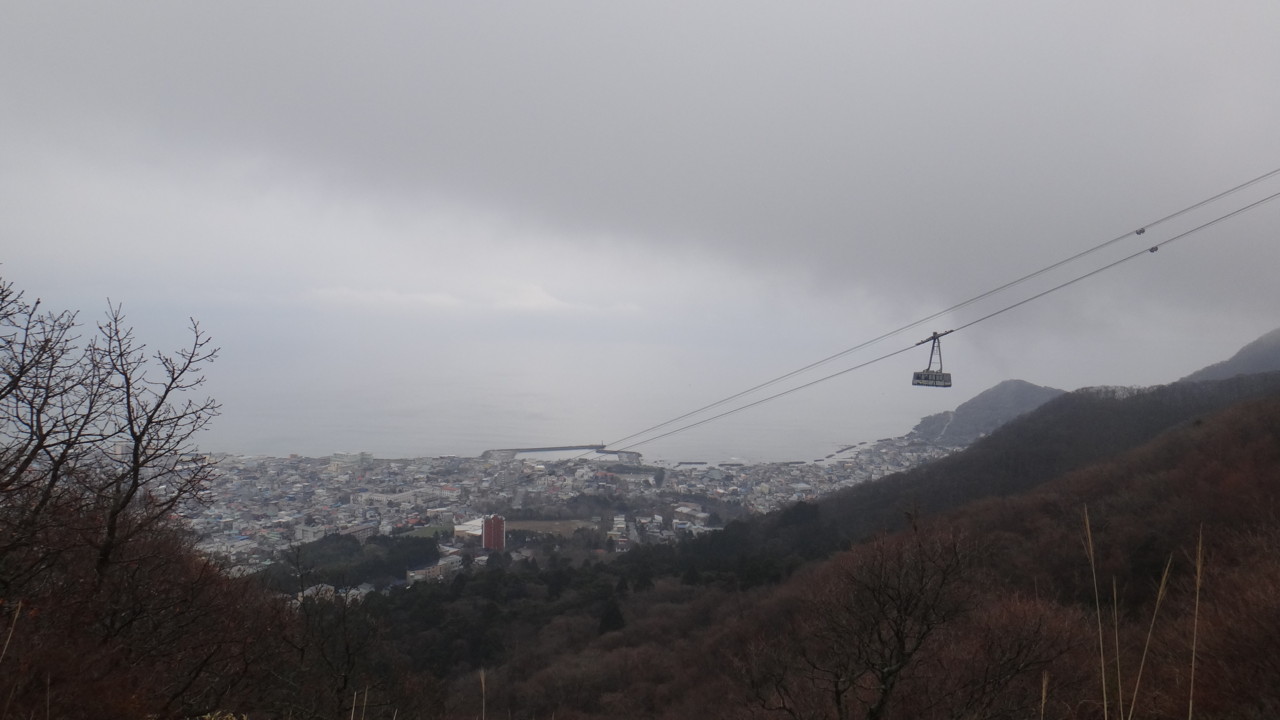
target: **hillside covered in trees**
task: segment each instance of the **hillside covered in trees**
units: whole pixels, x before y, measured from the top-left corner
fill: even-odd
[[[7,285],[0,287],[4,447],[0,447],[0,714],[7,717],[184,718],[220,712],[255,718],[1027,718],[1174,717],[1265,718],[1280,713],[1279,666],[1271,650],[1280,642],[1280,373],[1142,389],[1095,389],[1061,395],[948,459],[763,517],[731,522],[725,530],[674,546],[642,546],[626,554],[571,553],[552,539],[532,539],[538,553],[521,561],[497,552],[445,583],[421,582],[361,596],[294,592],[318,583],[391,576],[436,548],[429,539],[385,540],[359,547],[348,540],[301,549],[271,578],[235,578],[198,553],[173,510],[196,496],[210,468],[194,450],[196,435],[218,406],[199,396],[202,372],[217,354],[196,325],[188,348],[171,355],[145,353],[117,308],[91,333],[71,314],[46,314]]]
[[[506,663],[489,669],[490,688],[504,688],[487,702],[530,716],[597,717],[620,713],[661,717],[771,716],[786,717],[1036,717],[1044,700],[1044,717],[1102,717],[1103,703],[1097,633],[1099,607],[1106,635],[1107,704],[1112,714],[1135,703],[1142,717],[1184,717],[1191,694],[1192,641],[1195,637],[1197,717],[1267,717],[1278,700],[1266,678],[1275,669],[1267,649],[1276,641],[1275,556],[1280,531],[1274,511],[1280,472],[1280,397],[1274,391],[1182,422],[1129,449],[1074,468],[1009,493],[999,481],[949,509],[925,510],[911,484],[948,477],[940,469],[889,479],[870,498],[883,502],[882,519],[895,513],[897,531],[860,530],[855,515],[841,514],[852,498],[789,510],[756,523],[742,523],[669,554],[638,551],[597,572],[623,577],[638,570],[661,577],[653,590],[633,593],[621,603],[626,627],[594,638],[588,616],[579,620],[580,644],[557,653],[551,630],[511,650]],[[1151,398],[1088,396],[1114,414]],[[1001,465],[982,465],[972,457],[956,464],[979,477],[1001,478]],[[1032,441],[1038,454],[1052,437],[1013,427],[1010,436]],[[459,702],[480,691],[461,677]],[[1203,542],[1197,611],[1197,547]],[[1200,391],[1191,391],[1189,408],[1204,402]],[[1274,386],[1274,378],[1258,378],[1259,387]],[[972,482],[954,470],[953,483]],[[1106,415],[1081,414],[1095,424]]]

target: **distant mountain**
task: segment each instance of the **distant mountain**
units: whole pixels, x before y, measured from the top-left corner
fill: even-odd
[[[1000,428],[956,454],[902,473],[855,485],[817,500],[823,518],[837,523],[848,536],[859,539],[875,531],[899,528],[904,511],[936,512],[950,510],[972,500],[1021,494],[1052,478],[1146,443],[1161,433],[1243,401],[1264,397],[1280,397],[1280,372],[1249,375],[1199,383],[1175,383],[1143,389],[1116,387],[1087,388],[1064,394]]]
[[[1062,390],[1040,386],[1020,380],[1007,380],[981,393],[955,409],[924,417],[911,431],[909,438],[944,447],[966,447],[1000,427],[1063,394]],[[1243,347],[1230,359],[1211,365],[1183,378],[1180,382],[1199,382],[1229,379],[1241,375],[1280,371],[1280,327]]]
[[[686,545],[682,555],[702,572],[737,573],[746,587],[772,581],[787,574],[789,563],[822,558],[851,542],[857,543],[882,532],[903,529],[913,518],[948,512],[975,501],[993,501],[1028,493],[1054,479],[1144,445],[1163,433],[1182,427],[1197,427],[1209,416],[1239,403],[1266,398],[1280,399],[1280,371],[1199,383],[1177,383],[1149,388],[1095,387],[1064,393],[1000,427],[962,451],[912,469],[849,486],[809,503],[801,502],[766,515],[728,522],[723,531],[704,535]]]
[[[964,447],[1012,420],[1033,410],[1064,393],[1063,390],[1037,385],[1020,380],[1009,380],[1000,383],[961,404],[954,410],[931,415],[921,420],[912,431],[909,437],[945,447]]]
[[[1245,346],[1229,359],[1209,366],[1183,378],[1180,382],[1196,382],[1227,379],[1235,376],[1265,372],[1280,371],[1280,327],[1266,334]]]

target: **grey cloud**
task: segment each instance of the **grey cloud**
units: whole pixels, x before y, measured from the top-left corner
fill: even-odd
[[[225,3],[192,5],[123,2],[89,8],[13,2],[0,23],[0,154],[7,236],[26,238],[3,269],[26,270],[44,287],[113,295],[177,293],[192,312],[222,319],[238,338],[236,302],[343,292],[395,320],[371,324],[368,364],[379,371],[422,347],[405,334],[434,333],[462,345],[486,334],[507,340],[509,377],[547,384],[537,397],[563,415],[588,414],[555,393],[571,391],[575,360],[602,384],[647,367],[631,357],[611,373],[578,311],[604,314],[611,340],[629,335],[686,360],[691,378],[716,375],[715,362],[737,365],[744,380],[790,369],[1038,268],[1280,165],[1278,6],[1257,1],[1224,8],[1085,2],[1049,7],[1013,2],[971,4],[579,3]],[[1103,381],[1109,369],[1127,378],[1171,379],[1219,356],[1207,345],[1179,354],[1175,339],[1213,337],[1228,351],[1278,323],[1276,208],[1265,208],[988,325],[956,348],[994,382],[1003,371],[1048,384]],[[335,321],[329,302],[300,302],[279,311],[315,335]],[[540,336],[567,350],[532,375],[518,344]],[[243,346],[267,363],[287,363],[284,344],[246,331]],[[1113,359],[1098,352],[1088,370],[1061,358],[1090,343],[1117,348]],[[439,373],[466,366],[465,355],[440,354],[431,367]],[[678,397],[627,418],[683,412]],[[960,324],[998,307],[994,304],[939,321]],[[190,267],[158,290],[148,280]],[[903,416],[923,409],[914,398],[899,401]],[[510,323],[503,301],[527,314]],[[1145,336],[1160,352],[1128,345]]]

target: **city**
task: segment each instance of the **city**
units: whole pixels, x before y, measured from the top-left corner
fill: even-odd
[[[637,543],[664,542],[717,529],[735,517],[772,511],[794,501],[811,500],[844,487],[907,469],[958,450],[933,444],[911,436],[853,445],[816,462],[752,464],[690,462],[644,465],[634,453],[619,459],[601,456],[548,460],[501,450],[470,458],[451,456],[385,460],[366,453],[336,453],[326,458],[217,455],[218,474],[197,503],[186,507],[183,518],[198,535],[201,551],[227,560],[240,573],[254,572],[276,561],[284,550],[334,534],[348,534],[363,540],[371,536],[416,533],[440,539],[444,564],[454,564],[450,551],[480,533],[480,520],[491,513],[516,521],[578,520],[605,533],[611,550],[624,551]]]

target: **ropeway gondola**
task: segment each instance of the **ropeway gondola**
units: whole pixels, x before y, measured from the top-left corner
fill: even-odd
[[[934,332],[931,337],[921,341],[916,345],[932,342],[929,364],[925,370],[913,372],[912,386],[937,387],[952,387],[951,374],[943,371],[942,358],[940,343],[940,338],[953,331],[949,330],[942,333]],[[937,364],[936,371],[934,368],[935,356]]]

